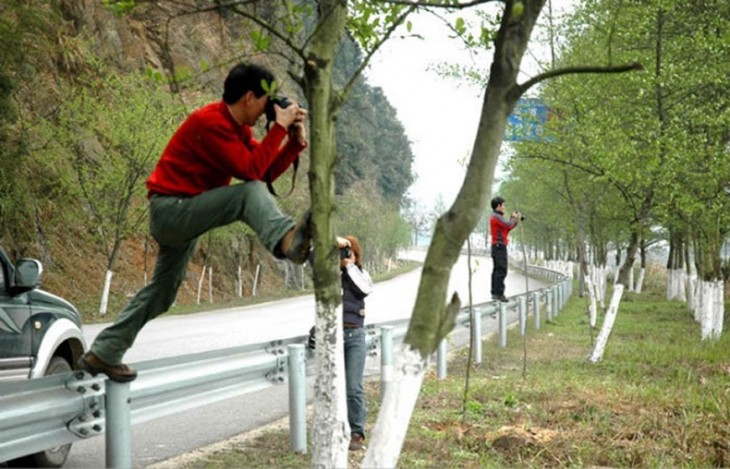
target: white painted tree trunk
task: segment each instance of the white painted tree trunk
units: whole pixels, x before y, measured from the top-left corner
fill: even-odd
[[[597,311],[596,290],[594,285],[590,278],[590,274],[585,276],[586,291],[589,297],[589,321],[590,327],[595,328],[596,325]]]
[[[687,276],[687,283],[686,287],[687,289],[687,302],[689,307],[694,310],[697,297],[697,290],[696,292],[697,284],[697,280],[696,275],[692,274]]]
[[[255,276],[252,288],[252,296],[256,297],[257,286],[259,278],[261,268],[261,264],[257,264],[256,270],[255,272]]]
[[[209,302],[213,304],[213,297],[212,282],[213,270],[212,266],[208,268],[208,290]]]
[[[701,281],[702,302],[700,317],[702,341],[710,339],[715,340],[720,338],[723,326],[724,308],[723,298],[724,288],[722,280],[714,281],[705,281]]]
[[[694,291],[694,305],[693,309],[694,313],[694,320],[700,324],[702,320],[703,309],[705,300],[702,290],[702,283],[699,279],[695,282]]]
[[[667,275],[666,280],[666,299],[668,300],[672,300],[673,298],[673,291],[672,287],[674,280],[675,269],[667,269],[666,271]]]
[[[687,279],[684,269],[668,269],[667,284],[667,299],[670,300],[687,301],[686,290]]]
[[[100,312],[100,315],[104,315],[107,313],[108,303],[110,291],[110,287],[113,275],[113,272],[107,269],[105,277],[105,281],[103,289],[102,294],[99,312]]]
[[[596,291],[596,295],[597,299],[600,303],[601,309],[605,308],[605,301],[607,274],[605,265],[600,265],[598,266],[592,266],[591,270],[593,274],[593,281],[594,287]]]
[[[314,387],[314,418],[311,435],[313,452],[311,462],[313,468],[346,468],[348,463],[348,447],[350,436],[350,430],[347,418],[346,388],[345,383],[344,354],[342,323],[342,309],[341,305],[334,312],[326,310],[324,305],[317,301],[317,312],[315,324],[316,381]],[[323,318],[336,314],[335,320],[328,321]]]
[[[687,282],[686,279],[686,273],[684,269],[678,269],[676,277],[677,281],[676,282],[675,299],[682,302],[687,302],[686,287]]]
[[[598,336],[593,350],[589,358],[590,363],[596,363],[601,360],[617,314],[619,304],[623,293],[624,287],[622,284],[615,284],[613,294],[609,308],[605,315],[603,324]]]
[[[398,347],[394,357],[394,376],[383,397],[378,418],[371,434],[370,444],[361,466],[363,468],[391,468],[396,467],[401,450],[420,390],[425,372],[428,366],[428,359],[423,360],[419,352],[412,350],[406,343]]]
[[[642,291],[643,286],[643,282],[645,278],[645,268],[642,267],[640,270],[638,279],[636,285],[635,290],[637,293],[641,293]]]
[[[200,305],[200,302],[202,287],[204,281],[207,268],[204,264],[201,273],[201,275],[198,282],[196,298],[196,304]]]
[[[239,262],[237,269],[236,292],[236,294],[239,298],[243,297],[243,286],[242,267]]]

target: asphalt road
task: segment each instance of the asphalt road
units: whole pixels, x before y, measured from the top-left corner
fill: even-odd
[[[271,340],[305,335],[314,323],[315,305],[313,294],[297,298],[240,308],[236,308],[179,316],[162,316],[149,323],[140,333],[135,344],[125,357],[125,361],[131,364],[152,359],[263,342]],[[137,425],[132,428],[132,463],[134,468],[141,468],[257,428],[286,416],[288,412],[288,390],[285,384],[236,398]],[[388,281],[376,283],[374,291],[366,300],[367,324],[371,324],[410,317],[414,304],[421,273],[421,268]],[[105,442],[102,436],[74,443],[65,468],[100,468],[105,466]],[[472,258],[472,294],[474,304],[490,301],[489,289],[492,261],[484,257]],[[466,256],[462,256],[452,270],[449,292],[458,291],[464,305],[468,300],[468,272]],[[506,283],[507,296],[523,293],[526,287],[525,278],[510,270]],[[83,328],[89,344],[105,324],[95,324]],[[483,325],[482,332],[486,334],[496,329],[496,320]],[[539,282],[529,279],[529,290],[544,287]],[[423,252],[411,252],[408,256],[423,261]],[[374,359],[368,365],[368,370],[378,370]],[[312,379],[306,397],[312,399]]]

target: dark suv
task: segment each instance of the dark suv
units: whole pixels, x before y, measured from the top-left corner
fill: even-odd
[[[76,367],[77,359],[84,353],[86,346],[81,327],[81,317],[79,311],[68,301],[38,288],[42,272],[42,264],[34,259],[19,259],[14,266],[0,247],[0,382],[38,378],[52,374],[69,372]],[[60,467],[66,462],[71,443],[25,457],[21,460],[11,461],[10,465],[36,465],[42,467]]]

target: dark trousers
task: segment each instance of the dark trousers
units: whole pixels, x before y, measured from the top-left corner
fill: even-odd
[[[365,437],[366,410],[365,403],[364,380],[364,372],[367,353],[366,333],[363,327],[351,329],[344,329],[345,374],[346,382],[346,388],[348,419],[352,436],[357,433]]]
[[[496,296],[500,296],[504,295],[505,289],[505,279],[507,274],[508,266],[507,248],[503,245],[492,245],[491,250],[491,254],[493,262],[493,268],[491,280],[491,295]]]
[[[113,324],[101,331],[90,348],[102,360],[113,365],[120,363],[124,354],[132,345],[143,326],[152,319],[167,311],[174,302],[177,292],[185,276],[188,262],[194,252],[198,237],[212,229],[240,221],[246,223],[258,236],[264,245],[272,252],[285,233],[296,225],[292,219],[282,213],[262,182],[253,181],[213,189],[194,197],[154,196],[150,201],[150,232],[157,242],[159,249],[151,282],[140,290],[118,316]]]

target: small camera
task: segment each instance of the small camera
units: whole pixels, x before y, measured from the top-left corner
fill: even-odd
[[[268,100],[265,106],[265,115],[268,122],[274,122],[276,119],[276,114],[275,110],[274,105],[277,105],[283,109],[287,108],[293,103],[288,97],[284,96],[271,96]]]
[[[342,259],[346,259],[351,257],[352,253],[350,247],[346,247],[348,246],[341,248],[340,249],[340,258]]]
[[[525,216],[523,215],[521,215],[520,218],[521,221],[524,221],[525,220]]]

